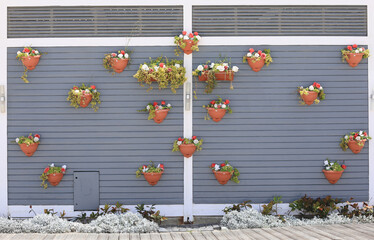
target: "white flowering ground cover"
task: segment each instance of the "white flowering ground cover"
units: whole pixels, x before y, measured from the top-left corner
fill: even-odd
[[[139,233],[158,232],[159,226],[155,223],[150,221],[135,213],[128,212],[128,213],[118,215],[116,214],[109,214],[99,217],[88,224],[73,222],[68,221],[57,216],[47,215],[46,214],[38,215],[30,219],[24,220],[16,220],[4,218],[0,218],[0,233],[68,233],[72,232],[87,233]]]
[[[331,213],[328,217],[324,219],[316,217],[312,219],[299,219],[292,216],[285,216],[283,221],[275,216],[267,215],[263,215],[256,210],[252,209],[248,209],[240,212],[236,211],[229,212],[225,215],[221,221],[221,225],[230,229],[260,228],[284,227],[291,226],[319,225],[341,224],[356,223],[374,223],[374,216],[367,217],[363,216],[351,218],[348,218],[337,213]]]

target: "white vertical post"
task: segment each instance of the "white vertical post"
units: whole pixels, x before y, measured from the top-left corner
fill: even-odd
[[[372,56],[368,58],[368,83],[369,105],[368,113],[369,129],[369,136],[374,136],[374,99],[372,98],[374,93],[374,57]],[[369,201],[372,206],[374,203],[374,139],[369,142]],[[370,2],[367,6],[367,11],[368,17],[367,21],[368,25],[368,49],[372,51],[374,48],[374,3]]]
[[[0,112],[0,216],[8,216],[8,198],[7,175],[7,105],[7,97],[6,99],[7,93],[7,43],[6,45],[7,37],[7,9],[5,1],[1,1],[0,4],[0,63],[0,85],[4,85],[5,97],[5,112],[3,113]]]
[[[192,84],[192,54],[188,55],[184,54],[184,66],[186,69],[187,82],[184,85],[184,137],[191,138],[193,130],[192,129]],[[189,158],[184,158],[184,212],[183,210],[184,218],[184,222],[193,222],[193,156]],[[184,30],[188,32],[192,32],[192,5],[189,3],[185,3],[183,7]]]

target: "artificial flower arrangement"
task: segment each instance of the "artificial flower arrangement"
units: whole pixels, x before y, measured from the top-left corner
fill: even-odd
[[[325,99],[325,94],[323,88],[319,83],[315,82],[313,84],[308,87],[304,88],[303,86],[298,87],[298,92],[303,101],[302,104],[312,105],[313,103],[317,104],[321,101]]]
[[[56,167],[53,163],[46,167],[40,177],[40,178],[42,181],[41,187],[42,186],[45,190],[48,186],[46,182],[48,180],[49,183],[53,186],[57,186],[60,182],[62,180],[63,176],[66,172],[66,165],[64,165],[61,167]]]
[[[224,102],[223,99],[220,97],[219,96],[217,100],[212,100],[208,105],[204,105],[202,106],[205,110],[206,108],[208,113],[207,116],[206,115],[205,120],[209,120],[210,119],[209,116],[211,117],[213,121],[218,122],[225,116],[225,115],[227,111],[230,115],[232,112],[232,110],[229,105],[230,102],[227,98]]]
[[[212,63],[208,61],[203,65],[198,65],[198,66],[193,72],[193,76],[197,76],[200,82],[201,81],[206,81],[206,85],[205,92],[207,93],[211,93],[216,86],[217,85],[217,81],[221,80],[226,81],[230,81],[230,89],[233,89],[232,82],[234,80],[234,76],[236,72],[240,69],[236,66],[232,66],[231,68],[231,64],[230,62],[226,62],[226,58],[225,60],[222,60],[217,63]]]
[[[138,178],[143,174],[148,183],[153,186],[157,184],[161,177],[164,172],[164,165],[162,164],[158,164],[158,166],[156,168],[152,161],[151,164],[147,166],[148,165],[144,165],[138,168],[138,169],[136,172],[136,177]]]
[[[196,136],[193,136],[192,139],[186,138],[181,138],[181,137],[174,141],[172,152],[179,151],[187,158],[191,157],[194,153],[195,151],[199,151],[203,149],[202,148],[203,139],[198,140]]]
[[[324,162],[324,169],[322,170],[327,180],[332,184],[333,184],[337,183],[340,178],[341,178],[342,174],[346,168],[346,165],[342,164],[341,166],[337,161],[333,162],[329,162],[331,161],[327,158]]]
[[[349,148],[352,152],[356,154],[360,153],[360,152],[364,146],[366,141],[371,139],[370,135],[369,137],[366,131],[359,131],[357,132],[350,132],[352,133],[346,135],[342,138],[341,139],[341,143],[339,144],[343,151],[345,151]]]
[[[175,36],[174,38],[174,42],[177,46],[177,50],[176,48],[175,53],[178,57],[180,53],[180,52],[179,48],[183,50],[184,53],[188,55],[192,53],[194,51],[199,51],[198,44],[198,43],[201,39],[201,38],[198,33],[198,32],[191,33],[187,35],[187,33],[188,32],[184,31],[179,36]]]
[[[211,168],[217,180],[220,184],[224,185],[230,180],[231,180],[236,183],[238,183],[240,182],[238,178],[239,174],[240,175],[239,171],[228,163],[228,161],[227,161],[224,163],[220,164],[212,163],[210,168]]]
[[[166,102],[165,101],[161,101],[160,104],[158,102],[150,103],[143,109],[137,111],[140,112],[148,112],[148,120],[149,120],[153,119],[154,121],[155,122],[159,124],[160,123],[165,119],[169,111],[172,107],[170,103],[166,104]]]
[[[129,63],[130,57],[131,52],[123,50],[120,50],[115,53],[106,54],[103,60],[103,64],[104,68],[113,73],[114,75],[115,73],[113,72],[119,73],[123,72],[123,71]]]
[[[30,47],[25,47],[22,51],[18,51],[16,56],[17,60],[22,61],[22,62],[24,66],[24,72],[21,78],[25,83],[29,83],[29,81],[27,79],[27,73],[30,69],[30,71],[34,70],[38,63],[42,54],[36,49],[34,49]]]
[[[26,156],[30,157],[34,154],[37,149],[39,144],[40,144],[40,135],[38,134],[33,135],[31,132],[28,137],[22,136],[15,139],[15,143],[17,143],[20,147],[20,149],[24,152]]]
[[[100,98],[100,94],[97,90],[95,85],[87,86],[83,83],[81,87],[75,86],[70,90],[68,96],[67,100],[71,102],[71,104],[70,105],[76,108],[80,107],[85,108],[91,103],[91,107],[95,112],[100,108],[96,105],[101,104]]]
[[[161,56],[154,60],[150,58],[150,62],[148,63],[141,64],[138,71],[133,77],[138,79],[140,86],[144,87],[146,83],[149,87],[147,91],[154,89],[151,85],[153,82],[157,82],[159,89],[170,88],[173,93],[176,93],[176,89],[183,85],[187,79],[185,75],[187,70],[183,67],[182,68],[183,62],[182,60],[169,60],[165,57]]]
[[[364,48],[365,47],[358,47],[357,44],[352,44],[354,45],[350,45],[343,49],[341,49],[342,59],[343,63],[345,61],[349,62],[348,63],[351,67],[355,67],[359,64],[363,57],[364,58],[368,58],[369,56],[369,50]]]
[[[243,62],[244,64],[247,60],[249,66],[251,67],[253,71],[258,72],[261,70],[264,65],[268,66],[271,62],[273,62],[272,58],[270,54],[270,49],[258,50],[256,53],[255,50],[252,48],[250,48],[248,53],[244,56],[243,57]]]

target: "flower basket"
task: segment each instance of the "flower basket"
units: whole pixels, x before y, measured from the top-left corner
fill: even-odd
[[[120,50],[116,53],[106,54],[103,60],[103,64],[104,68],[113,73],[120,73],[124,71],[129,62],[130,54],[132,52],[125,52],[124,50]]]
[[[215,177],[220,184],[223,185],[227,184],[229,180],[231,180],[236,183],[238,183],[240,182],[238,178],[239,174],[240,175],[239,171],[228,163],[228,161],[226,161],[226,162],[219,165],[214,163],[212,163],[210,169],[211,167],[213,174],[214,172]]]
[[[366,141],[371,139],[371,137],[369,137],[366,131],[359,131],[357,132],[351,132],[351,133],[344,136],[341,140],[340,144],[339,144],[343,151],[345,151],[349,148],[354,154],[356,154],[360,153],[364,146]]]
[[[81,87],[75,86],[69,91],[67,100],[71,102],[71,104],[70,105],[76,108],[80,107],[85,108],[91,103],[91,107],[95,112],[99,109],[98,104],[101,104],[100,97],[100,93],[97,91],[96,86],[92,85],[90,87],[85,85],[83,83]]]
[[[187,33],[188,32],[184,31],[179,36],[175,36],[174,38],[174,42],[177,46],[177,50],[176,48],[175,53],[178,57],[180,53],[180,52],[179,48],[183,50],[184,53],[188,55],[192,53],[194,51],[199,51],[198,44],[198,43],[201,39],[197,32],[191,33],[187,35]]]
[[[158,102],[150,103],[143,109],[137,111],[140,112],[147,112],[149,113],[148,117],[148,121],[152,119],[158,124],[162,123],[168,114],[168,113],[172,107],[171,108],[171,104],[167,104],[167,106],[165,101],[161,101],[161,103],[160,104],[156,103]]]
[[[30,56],[30,55],[28,56],[23,56],[21,59],[22,62],[25,67],[29,70],[34,70],[37,65],[38,65],[41,55]]]
[[[217,81],[233,81],[234,79],[234,72],[232,71],[226,71],[228,72],[223,71],[225,72],[220,72],[214,73],[215,79]],[[198,77],[199,81],[207,81],[209,77],[209,71],[205,71],[200,75]]]
[[[250,48],[248,53],[243,57],[243,63],[247,62],[254,72],[259,72],[266,63],[266,66],[268,66],[272,61],[273,63],[272,58],[270,54],[270,50],[269,49],[259,50],[256,54],[253,48]]]
[[[40,136],[39,134],[35,134],[34,137],[30,132],[29,136],[25,137],[26,136],[22,136],[18,138],[13,142],[17,143],[20,147],[20,148],[24,153],[26,156],[31,157],[36,151],[40,142]]]
[[[318,104],[320,101],[325,99],[325,95],[324,91],[322,87],[319,83],[314,82],[313,84],[306,88],[302,87],[298,87],[298,92],[302,100],[301,104],[312,105],[313,103]]]
[[[151,186],[152,186],[156,185],[161,178],[161,177],[164,172],[164,165],[162,164],[158,164],[157,168],[151,161],[151,164],[147,166],[148,165],[143,165],[141,168],[140,166],[136,172],[136,177],[138,178],[143,174],[145,179],[146,179]]]
[[[42,183],[41,185],[45,190],[48,186],[49,185],[45,182],[47,181],[53,186],[57,186],[60,182],[62,180],[63,176],[66,172],[66,165],[64,165],[61,167],[57,167],[52,163],[46,168],[44,170],[41,176],[40,175],[40,179],[42,179]]]
[[[342,174],[346,168],[346,165],[341,165],[335,161],[336,162],[330,162],[327,158],[324,162],[324,168],[322,171],[324,174],[326,179],[332,184],[333,184],[337,183],[340,178],[341,178]]]
[[[179,138],[174,142],[172,152],[179,151],[183,154],[184,157],[189,158],[193,155],[195,151],[198,151],[202,150],[201,144],[202,146],[203,141],[202,139],[198,140],[196,136],[193,136],[192,139],[186,138]]]
[[[25,47],[22,52],[20,51],[17,52],[17,56],[15,57],[20,61],[21,61],[24,66],[24,72],[21,78],[25,83],[29,83],[29,81],[27,79],[27,72],[30,71],[34,70],[38,64],[41,56],[42,54],[37,50],[30,47]]]
[[[82,94],[80,102],[80,107],[85,108],[89,105],[92,100],[92,95],[90,94]]]
[[[225,115],[227,111],[230,115],[232,112],[232,110],[228,104],[231,102],[227,99],[224,102],[219,96],[218,100],[214,100],[210,102],[207,106],[203,105],[203,108],[207,109],[208,113],[208,114],[205,118],[205,120],[209,120],[210,118],[215,122],[219,122]]]
[[[48,182],[53,186],[57,186],[60,182],[62,179],[64,174],[62,173],[54,173],[46,175],[48,176]]]
[[[341,50],[342,56],[342,62],[347,61],[347,62],[350,66],[354,68],[355,67],[361,62],[362,58],[368,58],[369,56],[369,50],[362,47],[359,47],[355,44],[351,46],[348,46],[345,48]]]

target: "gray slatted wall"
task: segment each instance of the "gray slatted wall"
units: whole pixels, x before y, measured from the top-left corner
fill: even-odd
[[[366,6],[193,6],[193,30],[199,32],[201,36],[367,36],[367,10]]]
[[[183,204],[183,158],[180,153],[171,153],[173,140],[183,134],[183,105],[182,89],[177,90],[177,94],[172,94],[170,90],[153,90],[147,94],[146,89],[139,86],[136,79],[132,77],[142,63],[150,57],[156,57],[162,54],[170,58],[174,58],[174,47],[133,47],[132,64],[127,67],[123,73],[113,76],[102,67],[102,59],[104,55],[122,47],[62,47],[46,48],[40,47],[38,50],[49,53],[42,57],[36,69],[29,73],[29,84],[24,84],[20,78],[23,70],[22,64],[14,58],[19,48],[8,48],[8,171],[9,205],[47,204],[52,205],[73,204],[73,171],[100,171],[100,204],[120,202],[126,204],[146,203],[151,204]],[[66,99],[69,90],[74,84],[87,83],[95,84],[101,93],[102,104],[96,113],[89,109],[74,109]],[[46,165],[53,162],[58,165],[67,164],[68,170],[59,186],[41,189],[39,177]],[[159,125],[147,120],[147,114],[136,112],[150,102],[165,100],[174,106],[164,122]],[[151,187],[143,177],[137,179],[134,174],[138,167],[151,161],[165,163],[165,173],[157,186]],[[16,144],[10,143],[14,138],[31,132],[41,134],[41,144],[33,157],[26,157]]]
[[[173,36],[178,34],[182,31],[183,21],[183,10],[181,6],[166,6],[120,7],[116,6],[100,7],[85,7],[12,7],[8,8],[8,38],[21,38],[28,37],[32,38],[49,37],[122,37],[126,36],[147,37]]]
[[[197,83],[198,100],[194,101],[194,134],[204,139],[203,150],[194,155],[194,203],[233,203],[250,199],[256,203],[269,202],[275,194],[283,196],[283,201],[290,202],[306,194],[316,197],[330,194],[334,197],[340,197],[346,200],[353,196],[356,201],[368,201],[368,147],[366,146],[360,154],[353,154],[350,150],[343,152],[338,145],[343,134],[357,130],[368,129],[368,69],[367,60],[363,60],[358,67],[352,68],[347,64],[341,62],[340,49],[344,46],[250,46],[256,49],[270,48],[274,63],[257,73],[253,72],[247,63],[243,64],[241,58],[248,50],[249,46],[200,46],[200,52],[194,53],[193,64],[195,69],[198,64],[217,59],[219,55],[230,57],[233,64],[239,66],[240,69],[233,82],[234,90],[229,89],[229,83],[220,82],[218,87],[209,95],[203,93],[204,83]],[[298,96],[295,88],[300,85],[307,86],[315,81],[321,83],[326,92],[326,100],[317,105],[309,106],[298,105]],[[203,120],[206,112],[201,106],[216,98],[217,95],[231,100],[233,114],[227,115],[218,123]],[[220,186],[209,168],[211,163],[220,163],[228,160],[241,172],[239,185],[232,182],[225,186]],[[344,161],[348,168],[336,185],[329,184],[322,173],[323,161],[327,158]]]

